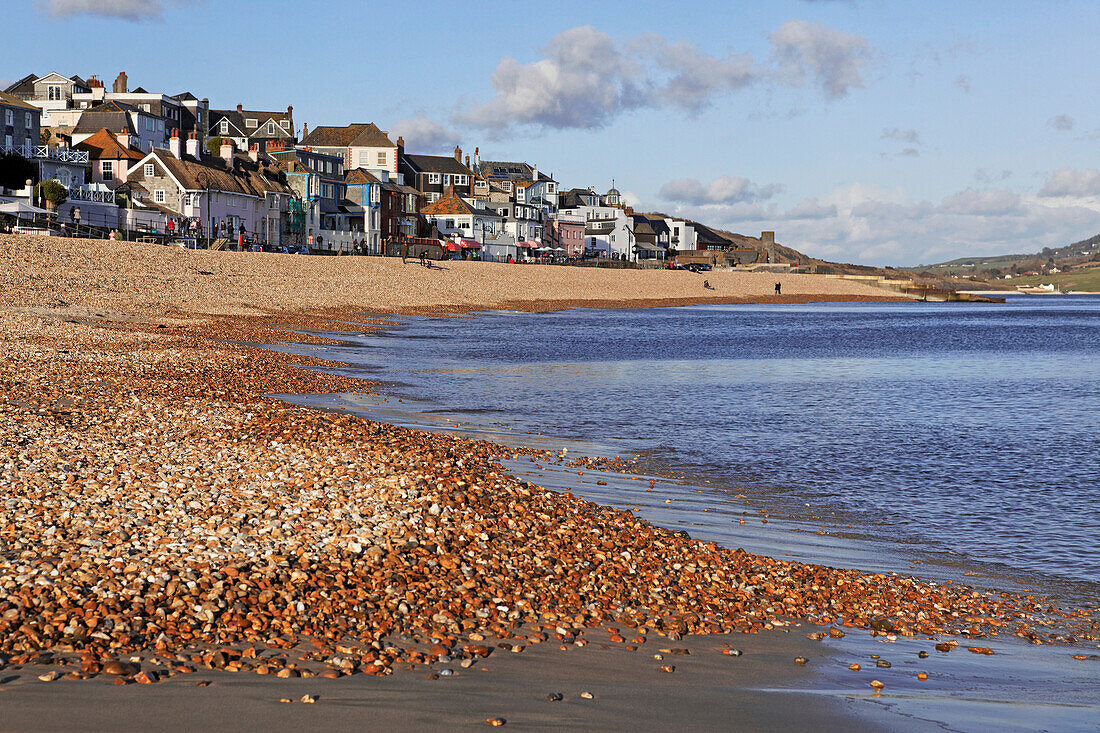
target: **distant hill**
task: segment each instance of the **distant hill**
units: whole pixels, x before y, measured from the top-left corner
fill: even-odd
[[[918,273],[925,272],[937,274],[961,274],[986,277],[1030,271],[1041,272],[1052,269],[1064,270],[1068,268],[1080,267],[1090,263],[1100,262],[1100,234],[1057,248],[1045,248],[1038,252],[1029,254],[1013,254],[965,257],[935,264],[921,265],[902,269],[908,272]]]

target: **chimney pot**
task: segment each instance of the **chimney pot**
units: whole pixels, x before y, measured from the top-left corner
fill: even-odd
[[[241,103],[236,104],[236,109],[238,113],[242,113],[243,111],[243,107]]]
[[[454,157],[457,162],[461,162],[462,152],[461,148],[457,144],[454,150]]]

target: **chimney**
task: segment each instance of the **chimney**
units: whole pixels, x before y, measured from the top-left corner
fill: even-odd
[[[537,165],[532,165],[533,176],[533,180],[536,182],[539,180],[538,175],[538,170]]]
[[[308,127],[306,123],[303,123],[302,130],[302,137],[303,139],[307,137],[308,135]]]
[[[259,150],[258,145],[252,145],[249,149],[248,154],[250,158],[253,162],[258,162],[259,158]]]
[[[470,157],[468,153],[465,157],[465,164],[468,169],[470,166]]]
[[[199,141],[195,132],[190,132],[186,144],[186,154],[197,160],[201,160],[201,157],[199,147]]]
[[[124,94],[128,92],[127,82],[128,84],[127,74],[123,71],[118,74],[113,84],[113,92],[117,94]]]
[[[100,83],[95,75],[91,75],[88,79],[88,86],[91,90],[98,86],[102,86],[101,81]]]
[[[118,134],[117,137],[118,143],[124,148],[130,148],[131,141],[131,137],[129,133],[127,128],[123,128]]]
[[[474,159],[474,163],[475,167],[480,167],[480,161],[479,148],[475,147]]]
[[[454,157],[456,161],[461,163],[462,151],[460,147],[456,145],[454,152]]]
[[[243,113],[243,107],[241,103],[236,104],[236,110],[239,114]]]
[[[177,129],[173,129],[169,143],[169,150],[173,156],[180,160],[181,157],[181,142],[179,138],[179,132]]]
[[[232,169],[233,165],[234,144],[232,140],[228,138],[223,138],[220,150],[220,156],[225,162],[228,168]]]

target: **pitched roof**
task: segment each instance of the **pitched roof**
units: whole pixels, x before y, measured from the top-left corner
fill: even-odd
[[[25,102],[17,97],[5,92],[0,92],[0,103],[6,106],[19,108],[37,112],[40,114],[40,110],[36,107],[30,104]]]
[[[466,175],[473,176],[473,171],[468,168],[452,156],[438,156],[405,154],[403,158],[416,172],[424,172]]]
[[[321,147],[377,147],[396,148],[395,144],[389,139],[386,133],[381,130],[373,123],[356,123],[344,127],[326,126],[315,127],[301,142],[303,145]]]
[[[73,130],[73,134],[93,134],[104,128],[117,132],[125,130],[132,134],[136,134],[130,114],[124,108],[130,106],[115,102],[90,108],[83,112]]]
[[[118,138],[105,127],[73,147],[77,150],[87,150],[93,159],[100,159],[113,160],[117,159],[140,160],[145,157],[145,153],[130,147],[123,147],[117,139]]]
[[[285,129],[277,123],[277,137],[293,136],[292,117],[289,110],[278,112],[237,109],[232,110],[210,110],[210,125],[211,131],[222,119],[226,119],[245,135],[249,137],[262,138],[269,137],[263,133],[264,125],[270,120],[280,123],[285,120],[291,124],[291,129]],[[254,128],[246,125],[246,119],[255,119],[257,124]]]
[[[526,163],[502,161],[483,161],[478,164],[479,173],[486,178],[493,179],[507,179],[515,181],[521,180],[532,181],[535,177],[534,168]]]
[[[381,181],[367,170],[360,168],[356,168],[346,173],[345,178],[345,182],[350,184],[373,183],[381,184]]]
[[[212,190],[260,196],[266,192],[293,193],[283,179],[283,171],[269,158],[261,157],[260,162],[253,162],[248,155],[240,154],[234,157],[235,164],[231,169],[221,157],[202,155],[198,160],[187,155],[177,158],[168,151],[158,148],[150,154],[187,190]],[[144,170],[137,170],[129,177],[136,182],[144,180]]]
[[[472,206],[456,195],[452,195],[438,200],[421,208],[420,213],[427,215],[469,215],[479,213]]]
[[[17,96],[24,95],[29,96],[33,96],[34,90],[34,81],[38,78],[36,74],[30,74],[13,83],[4,90],[7,93]]]

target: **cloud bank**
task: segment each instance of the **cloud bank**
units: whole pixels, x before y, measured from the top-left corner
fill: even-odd
[[[405,147],[410,153],[427,154],[434,154],[451,153],[455,146],[459,144],[461,137],[457,132],[442,124],[424,116],[420,116],[410,119],[404,119],[394,123],[390,127],[390,136],[394,141],[399,136],[404,137]]]
[[[1052,172],[1036,194],[1021,193],[1004,188],[969,188],[949,194],[938,201],[910,201],[902,190],[857,184],[839,187],[821,197],[806,199],[787,209],[743,198],[727,203],[713,203],[706,193],[680,196],[671,213],[747,234],[774,229],[780,241],[813,256],[835,261],[883,265],[913,265],[940,261],[961,256],[1040,251],[1043,247],[1063,245],[1100,232],[1100,170],[1063,168]]]
[[[121,19],[133,21],[157,20],[161,18],[165,0],[37,0],[36,7],[56,19],[63,19],[78,15]],[[185,4],[189,2],[199,2],[203,0],[167,0],[176,4]]]

